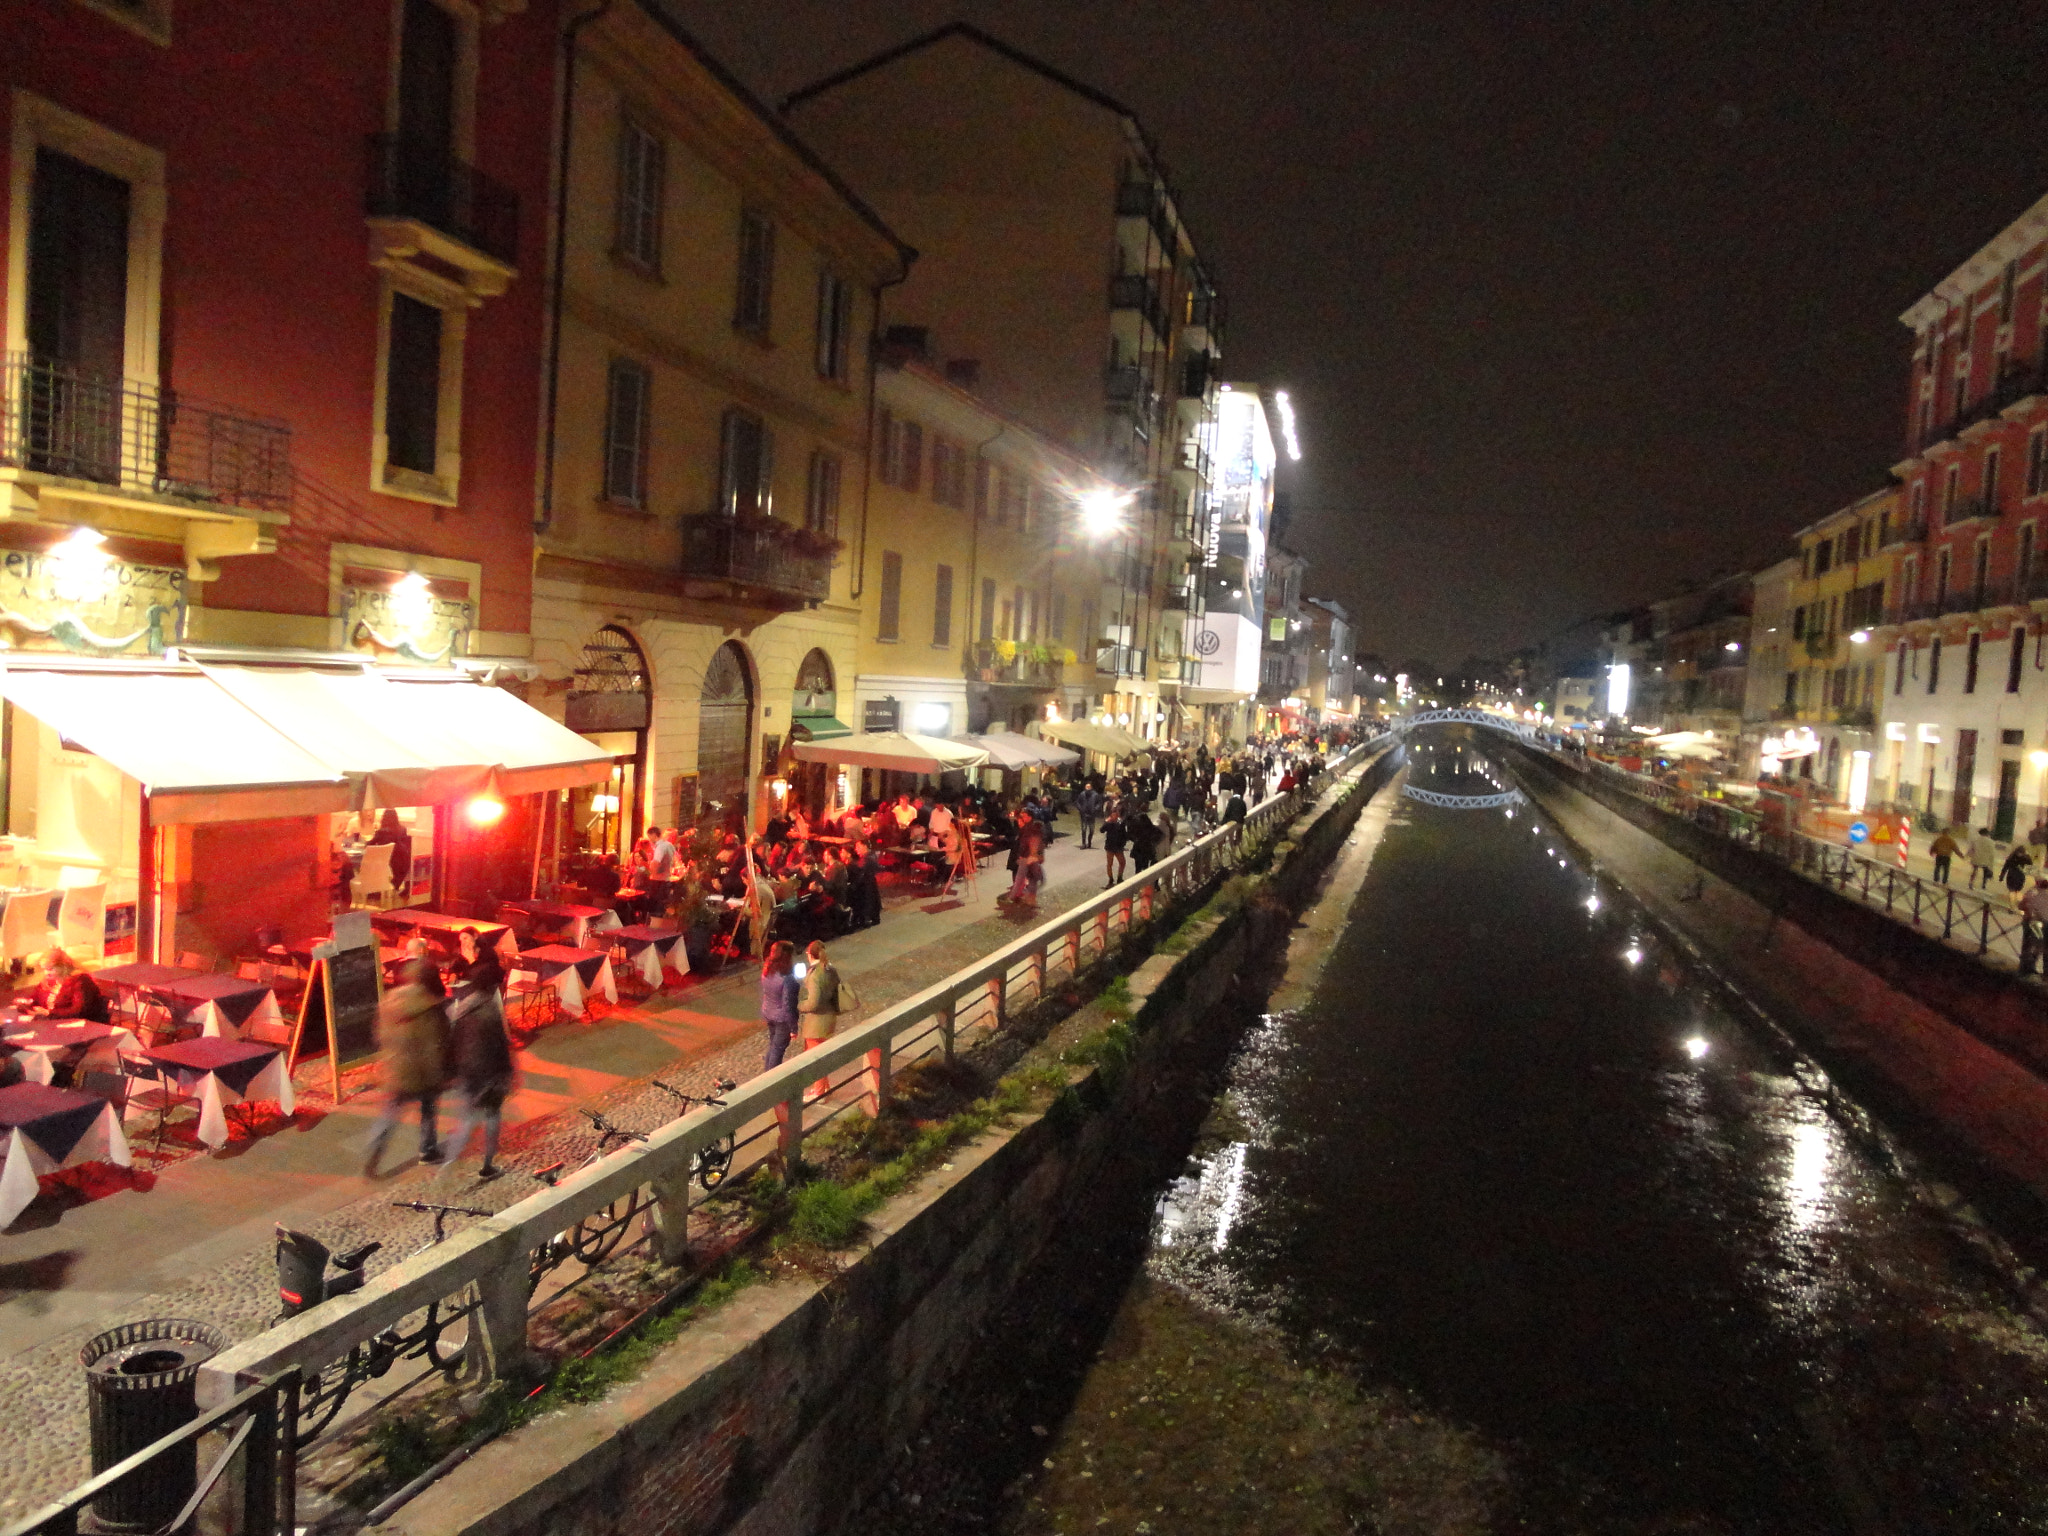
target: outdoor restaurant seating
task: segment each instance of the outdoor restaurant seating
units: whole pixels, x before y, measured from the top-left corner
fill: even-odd
[[[381,904],[391,898],[395,891],[392,869],[394,844],[382,843],[368,845],[363,849],[360,866],[351,878],[350,885],[352,905],[360,907],[377,900]]]

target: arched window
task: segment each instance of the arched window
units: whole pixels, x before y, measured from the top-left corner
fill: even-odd
[[[708,809],[715,801],[723,816],[745,818],[749,785],[749,760],[754,696],[751,675],[744,652],[737,643],[728,641],[718,648],[707,667],[701,696],[698,752],[699,804]]]
[[[605,625],[594,632],[584,645],[567,700],[565,718],[570,729],[584,732],[645,729],[650,722],[651,679],[643,651],[631,635],[616,625]]]

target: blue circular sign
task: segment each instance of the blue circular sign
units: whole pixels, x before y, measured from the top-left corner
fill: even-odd
[[[1858,821],[1850,824],[1848,831],[1849,841],[1853,844],[1861,844],[1868,840],[1871,831],[1865,822]]]

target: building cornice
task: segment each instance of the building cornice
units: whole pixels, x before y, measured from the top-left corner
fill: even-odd
[[[2021,256],[2048,236],[2048,194],[2039,200],[1898,317],[1902,324],[1916,332],[1964,305],[1978,290],[2001,273],[2006,263]]]

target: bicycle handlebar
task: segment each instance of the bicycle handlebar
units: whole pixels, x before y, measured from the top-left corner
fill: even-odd
[[[481,1218],[495,1214],[490,1211],[472,1207],[448,1205],[414,1200],[394,1200],[389,1203],[394,1207],[408,1209],[424,1213],[457,1214]]]
[[[588,1108],[584,1108],[580,1111],[590,1123],[599,1130],[602,1135],[608,1138],[615,1137],[620,1139],[647,1140],[647,1134],[628,1130],[616,1125],[599,1112]]]

